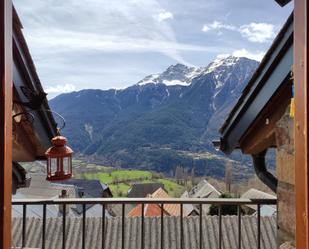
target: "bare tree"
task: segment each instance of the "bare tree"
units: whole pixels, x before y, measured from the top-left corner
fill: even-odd
[[[233,175],[233,167],[231,162],[229,161],[227,161],[225,167],[225,180],[226,190],[229,194],[231,191],[231,187]]]

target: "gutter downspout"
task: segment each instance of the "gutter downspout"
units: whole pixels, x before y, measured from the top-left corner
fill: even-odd
[[[253,160],[253,163],[256,174],[261,181],[266,185],[274,192],[276,193],[277,192],[278,180],[275,176],[268,171],[266,165],[265,161],[265,157],[267,150],[265,150],[257,154],[251,155]]]

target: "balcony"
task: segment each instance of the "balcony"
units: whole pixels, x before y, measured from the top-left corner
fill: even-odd
[[[214,199],[168,198],[160,199],[140,198],[136,199],[130,198],[97,198],[91,199],[87,198],[77,199],[71,199],[19,199],[13,200],[12,205],[22,206],[22,217],[13,218],[12,233],[12,242],[13,248],[64,248],[71,248],[134,249],[153,249],[202,249],[215,248],[221,249],[252,248],[265,249],[276,248],[276,217],[261,217],[261,207],[267,205],[276,205],[276,199]],[[203,205],[218,205],[218,216],[209,216],[200,211],[199,216],[183,217],[185,204],[192,204],[202,210]],[[129,218],[124,215],[127,204],[140,204],[142,208],[141,217]],[[102,217],[87,217],[86,205],[97,204],[102,205]],[[168,204],[180,204],[180,216],[166,216],[163,207]],[[145,217],[144,211],[147,204],[159,205],[161,212],[157,217]],[[83,211],[81,217],[68,217],[66,213],[68,205],[81,205]],[[107,216],[108,205],[122,205],[122,217],[111,217]],[[61,216],[55,218],[47,217],[47,205],[58,205],[62,209]],[[37,205],[41,208],[42,214],[40,218],[27,217],[27,209],[31,205]],[[228,205],[237,206],[238,214],[234,216],[226,216],[222,214],[222,207]],[[241,213],[241,206],[257,206],[256,214],[248,216]]]

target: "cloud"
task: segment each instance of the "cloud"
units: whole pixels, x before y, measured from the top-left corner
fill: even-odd
[[[173,14],[162,7],[158,0],[132,0],[128,1],[118,0],[89,0],[86,5],[81,1],[74,0],[56,1],[26,0],[24,1],[18,0],[18,5],[26,21],[23,26],[27,28],[26,37],[32,51],[41,53],[49,47],[53,47],[55,52],[62,52],[71,48],[85,51],[93,49],[97,49],[103,52],[127,51],[133,53],[138,53],[149,51],[162,53],[171,58],[179,62],[189,64],[181,55],[181,49],[191,49],[194,45],[178,43],[173,27],[164,20],[173,19]],[[38,12],[42,18],[37,19]]]
[[[255,23],[255,22],[248,24],[240,26],[239,27],[234,25],[225,24],[219,21],[215,21],[209,24],[205,24],[202,28],[203,33],[204,32],[208,32],[212,30],[214,30],[218,31],[218,34],[222,34],[222,30],[226,30],[238,32],[242,35],[241,36],[247,39],[252,42],[263,43],[271,41],[275,36],[276,32],[276,28],[273,24],[263,23]]]
[[[235,26],[231,25],[223,24],[223,23],[219,21],[215,21],[209,24],[204,24],[203,28],[202,29],[203,32],[207,32],[211,30],[222,30],[220,29],[233,30],[231,31],[238,29]]]
[[[255,60],[260,61],[261,61],[265,54],[265,52],[260,52],[254,53],[250,52],[247,50],[243,48],[243,49],[233,51],[232,54],[233,56],[240,57],[244,57]]]
[[[45,92],[49,94],[53,94],[57,93],[57,94],[61,93],[65,93],[75,91],[76,89],[76,87],[72,84],[67,84],[63,85],[58,85],[50,87],[47,87],[45,90]]]
[[[251,24],[241,26],[239,29],[239,31],[243,37],[247,38],[249,41],[254,42],[262,43],[270,41],[275,37],[275,26],[271,24],[263,23],[249,23]]]
[[[265,54],[265,52],[263,52],[259,51],[255,53],[251,52],[250,52],[244,48],[237,50],[235,50],[231,53],[222,54],[218,54],[216,57],[216,59],[223,59],[228,57],[232,55],[232,56],[239,57],[244,57],[258,61],[261,61],[263,58]]]
[[[164,11],[159,13],[157,17],[159,21],[165,21],[163,20],[173,19],[173,17],[174,17],[172,13],[164,10]]]

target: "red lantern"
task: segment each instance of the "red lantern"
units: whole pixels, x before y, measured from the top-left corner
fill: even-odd
[[[55,181],[68,179],[72,177],[72,157],[73,151],[70,147],[66,146],[67,140],[66,138],[60,135],[58,135],[51,140],[53,145],[53,146],[48,149],[45,153],[45,154],[47,158],[47,177],[46,179],[50,181]]]

